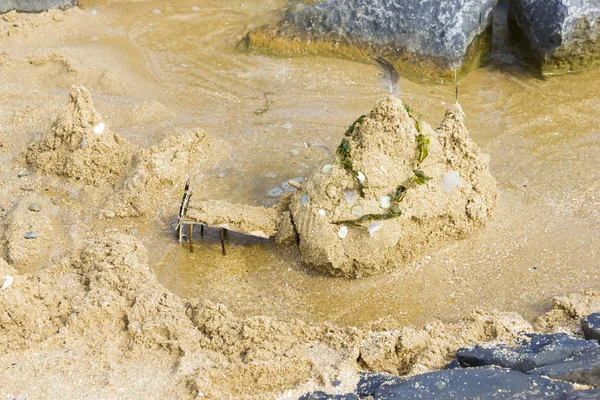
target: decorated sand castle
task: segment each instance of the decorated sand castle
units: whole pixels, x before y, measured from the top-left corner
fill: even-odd
[[[325,164],[318,173],[306,181],[290,202],[291,217],[299,238],[303,260],[330,274],[351,277],[358,277],[388,270],[400,264],[411,260],[425,248],[448,237],[459,238],[472,233],[476,228],[485,224],[495,205],[496,184],[488,169],[488,158],[468,136],[464,123],[464,113],[458,104],[449,108],[439,128],[433,129],[419,118],[396,97],[387,97],[377,104],[369,115],[360,117],[347,131],[330,164]]]

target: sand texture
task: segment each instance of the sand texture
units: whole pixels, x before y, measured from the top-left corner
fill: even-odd
[[[20,373],[34,366],[40,371],[36,379],[37,385],[29,387],[28,395],[35,397],[58,390],[83,396],[112,396],[126,381],[128,398],[161,397],[194,398],[200,393],[209,398],[271,399],[285,392],[296,397],[307,391],[321,388],[342,393],[355,385],[361,370],[411,374],[443,367],[459,347],[483,341],[513,341],[532,327],[517,314],[475,312],[456,324],[432,323],[424,329],[409,327],[390,330],[379,328],[343,328],[328,324],[312,325],[298,320],[286,322],[259,316],[240,320],[223,306],[199,299],[181,299],[160,285],[146,263],[146,250],[139,240],[127,235],[115,234],[103,238],[88,240],[70,257],[32,275],[19,274],[2,260],[0,273],[13,275],[14,284],[0,291],[1,363],[20,351],[32,355],[3,373],[0,383],[9,393],[17,393],[26,383]],[[86,384],[66,378],[71,374],[84,374]],[[142,377],[154,379],[139,387],[133,381]],[[342,381],[341,387],[331,385],[336,378]]]

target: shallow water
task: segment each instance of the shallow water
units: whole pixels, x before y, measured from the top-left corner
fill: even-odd
[[[249,239],[232,233],[227,241],[228,256],[221,256],[217,232],[208,230],[202,239],[197,231],[194,254],[178,244],[172,226],[174,219],[142,222],[137,220],[96,222],[98,226],[133,231],[148,245],[151,266],[165,286],[181,296],[206,298],[225,304],[239,315],[267,315],[356,326],[388,316],[402,324],[421,323],[437,318],[453,320],[474,309],[517,311],[530,318],[549,307],[550,297],[600,284],[599,156],[600,152],[600,69],[541,81],[530,76],[503,40],[506,31],[501,19],[505,9],[499,9],[496,30],[496,49],[488,66],[470,73],[460,81],[459,101],[465,111],[471,136],[491,158],[491,169],[499,184],[497,214],[487,227],[468,239],[442,244],[421,261],[402,267],[388,275],[352,281],[322,276],[300,263],[297,249],[276,247],[272,241]],[[203,127],[209,134],[225,139],[232,147],[232,158],[196,179],[211,188],[201,193],[202,197],[269,206],[276,202],[266,192],[293,177],[308,176],[321,165],[323,153],[303,148],[302,142],[320,142],[334,149],[346,128],[359,115],[367,113],[385,93],[378,85],[374,66],[330,58],[272,58],[235,49],[238,42],[251,28],[276,21],[287,1],[138,1],[84,0],[85,10],[75,10],[60,27],[45,25],[24,39],[14,38],[11,54],[56,51],[74,61],[75,74],[53,64],[0,79],[2,97],[19,93],[8,101],[9,126],[28,132],[14,144],[24,146],[33,134],[29,126],[44,126],[37,114],[28,122],[16,121],[11,111],[64,103],[68,86],[80,82],[92,88],[97,107],[116,131],[138,146],[152,145],[173,127]],[[437,126],[447,106],[454,102],[454,87],[403,82],[401,98],[433,126]],[[269,110],[257,116],[256,111],[265,107],[265,93],[270,102]],[[138,104],[150,104],[145,112],[132,112]],[[35,40],[46,35],[52,42]],[[164,107],[153,108],[152,102],[160,102]]]

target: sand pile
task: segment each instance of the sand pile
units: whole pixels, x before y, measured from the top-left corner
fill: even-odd
[[[496,184],[488,169],[488,158],[468,136],[464,123],[464,114],[459,105],[450,107],[439,128],[434,130],[395,97],[387,97],[378,103],[369,115],[360,117],[348,130],[330,164],[325,164],[319,173],[307,180],[291,201],[290,209],[294,224],[300,239],[300,247],[304,261],[330,274],[351,277],[359,277],[387,270],[418,257],[428,246],[441,244],[443,238],[459,238],[467,236],[477,228],[485,224],[495,206]]]
[[[30,195],[22,197],[17,205],[13,208],[5,222],[3,242],[5,256],[12,266],[16,268],[19,273],[31,273],[46,266],[52,261],[58,260],[65,250],[61,245],[67,242],[59,207],[53,204],[45,197],[41,196]]]
[[[84,86],[72,86],[69,96],[69,102],[63,113],[55,122],[51,133],[35,140],[28,148],[26,156],[27,161],[35,170],[50,174],[71,178],[98,186],[104,183],[113,184],[124,176],[131,161],[132,150],[130,145],[107,127],[99,113],[94,108],[90,93]]]
[[[332,325],[310,325],[298,320],[285,322],[262,316],[240,319],[231,314],[226,307],[198,299],[181,299],[161,286],[146,264],[146,251],[140,241],[131,236],[117,234],[88,241],[71,258],[31,275],[21,275],[0,258],[0,273],[13,276],[14,284],[0,290],[0,337],[1,361],[11,360],[11,355],[25,351],[33,353],[15,368],[9,368],[0,379],[0,384],[9,392],[18,393],[22,379],[28,380],[19,371],[36,371],[36,386],[28,385],[28,395],[37,397],[55,384],[67,391],[78,388],[81,395],[112,396],[123,382],[131,388],[131,383],[155,374],[147,369],[155,365],[157,378],[139,390],[141,399],[147,389],[169,397],[194,398],[200,393],[209,398],[237,398],[270,399],[286,391],[293,398],[319,388],[341,393],[352,389],[358,380],[358,371],[365,370],[411,373],[441,367],[451,359],[458,348],[476,342],[493,340],[512,341],[531,326],[515,313],[496,314],[474,313],[468,318],[455,324],[434,323],[421,330],[410,327],[394,330],[343,328]],[[72,373],[83,373],[89,380],[84,388],[76,380],[55,382],[56,376],[66,376]]]
[[[134,155],[132,167],[123,183],[118,187],[116,195],[109,200],[105,207],[104,214],[110,217],[117,216],[121,217],[138,216],[159,211],[166,206],[176,211],[181,200],[181,194],[187,178],[193,178],[217,165],[225,159],[227,152],[227,145],[211,137],[202,129],[191,130],[181,130],[169,135],[156,145],[148,149],[143,149]]]

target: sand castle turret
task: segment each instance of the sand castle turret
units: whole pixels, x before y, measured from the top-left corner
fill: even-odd
[[[89,91],[84,86],[72,86],[69,95],[69,102],[62,114],[55,122],[51,133],[35,140],[28,148],[26,156],[27,161],[34,169],[48,174],[62,176],[83,181],[90,184],[99,185],[103,183],[114,183],[124,176],[131,161],[132,151],[130,144],[109,129],[104,122],[100,114],[96,111]]]

